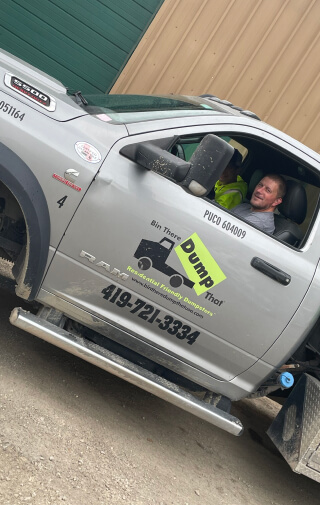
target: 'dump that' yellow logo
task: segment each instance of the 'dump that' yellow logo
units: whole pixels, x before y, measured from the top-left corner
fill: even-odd
[[[184,269],[190,280],[194,282],[194,289],[198,295],[200,295],[221,282],[226,279],[226,276],[196,233],[194,233],[187,239],[185,241],[175,248],[175,250]]]

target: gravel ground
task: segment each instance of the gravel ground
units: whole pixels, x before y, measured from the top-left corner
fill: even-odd
[[[22,304],[15,296],[1,293],[0,416],[0,505],[18,505],[28,503],[34,505],[57,505],[63,503],[70,505],[118,505],[122,503],[137,505],[257,505],[319,504],[319,485],[305,477],[294,474],[267,438],[264,432],[279,408],[278,404],[268,399],[238,401],[232,412],[241,418],[247,430],[242,437],[234,437],[183,411],[99,369],[11,326],[8,321],[11,309]]]

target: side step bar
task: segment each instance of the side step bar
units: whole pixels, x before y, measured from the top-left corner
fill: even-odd
[[[243,426],[237,418],[224,411],[196,398],[178,386],[109,351],[94,343],[79,336],[74,335],[63,329],[39,317],[20,308],[14,308],[10,317],[11,324],[64,350],[97,366],[102,369],[119,377],[165,400],[234,435],[241,435],[243,431]]]

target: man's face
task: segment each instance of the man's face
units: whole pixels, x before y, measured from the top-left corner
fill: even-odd
[[[256,186],[250,201],[252,208],[256,211],[264,212],[273,211],[277,205],[278,205],[282,202],[282,198],[278,197],[278,193],[279,187],[277,182],[268,177],[264,177]]]

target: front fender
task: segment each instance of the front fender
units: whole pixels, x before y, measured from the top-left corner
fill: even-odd
[[[27,233],[27,242],[24,260],[20,268],[16,278],[17,282],[16,291],[17,295],[27,300],[33,300],[38,292],[42,278],[44,274],[47,261],[50,241],[50,217],[47,202],[41,187],[36,177],[26,163],[4,144],[0,143],[0,179],[7,187],[11,192],[17,201],[23,213],[26,225]]]

